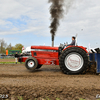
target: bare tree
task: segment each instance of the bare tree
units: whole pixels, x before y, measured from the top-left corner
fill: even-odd
[[[0,53],[5,53],[6,51],[7,43],[3,40],[5,39],[0,39]]]
[[[6,49],[8,50],[12,50],[12,47],[11,42],[7,47]]]

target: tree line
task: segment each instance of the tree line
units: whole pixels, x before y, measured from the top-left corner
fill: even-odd
[[[11,45],[11,43],[9,44],[6,43],[4,39],[0,39],[0,54],[6,54],[6,50],[22,50],[23,45],[19,43],[14,46]]]

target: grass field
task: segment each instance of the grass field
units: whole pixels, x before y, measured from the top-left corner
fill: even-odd
[[[15,59],[13,58],[9,58],[11,59],[7,58],[5,59],[0,59],[0,64],[15,64]],[[25,64],[23,63],[17,62],[17,64]]]

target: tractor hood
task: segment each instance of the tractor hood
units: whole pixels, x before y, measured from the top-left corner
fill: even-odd
[[[58,50],[58,47],[45,46],[31,46],[31,49],[37,49],[50,50]]]

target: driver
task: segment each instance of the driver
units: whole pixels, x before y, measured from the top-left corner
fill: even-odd
[[[70,45],[75,46],[75,39],[76,39],[73,35],[72,37],[72,42],[69,44],[64,44],[67,46],[72,46]]]

